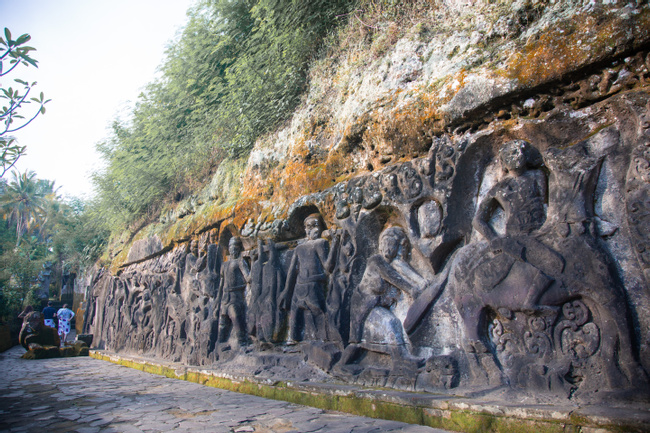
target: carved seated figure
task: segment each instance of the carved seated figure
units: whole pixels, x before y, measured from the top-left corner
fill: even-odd
[[[496,259],[477,268],[475,283],[494,286],[512,274],[518,276],[516,284],[526,288],[524,293],[514,293],[510,291],[503,291],[503,306],[515,309],[534,309],[541,295],[553,280],[548,276],[561,270],[563,264],[560,258],[550,249],[531,236],[544,224],[546,218],[544,204],[547,192],[547,176],[538,168],[541,164],[541,157],[526,141],[514,140],[505,144],[500,151],[499,158],[505,177],[492,187],[480,204],[472,225],[489,243],[489,248]],[[489,222],[498,206],[505,212],[505,235],[499,236]],[[516,303],[509,302],[515,294],[514,298]],[[519,292],[523,289],[515,289]]]
[[[390,355],[394,366],[409,366],[416,368],[424,361],[411,354],[409,340],[400,321],[391,310],[398,298],[400,291],[414,298],[424,289],[427,283],[400,255],[409,245],[408,237],[400,227],[389,227],[381,233],[379,241],[379,252],[369,258],[360,285],[352,297],[351,327],[350,344],[342,356],[341,365],[351,363],[360,349]]]
[[[504,373],[495,363],[488,347],[487,314],[488,309],[499,311],[509,317],[513,311],[532,312],[539,308],[537,301],[554,280],[551,276],[562,271],[564,264],[562,259],[551,249],[536,239],[535,235],[546,221],[545,203],[547,192],[547,179],[545,173],[539,169],[542,163],[541,155],[526,141],[514,140],[504,144],[499,153],[499,162],[504,176],[487,192],[480,204],[471,225],[485,238],[465,246],[456,255],[451,265],[450,280],[456,305],[463,320],[466,335],[465,348],[475,363],[472,369],[474,382],[493,385],[507,383]],[[503,233],[499,234],[492,223],[498,210],[503,212],[504,226]]]
[[[450,264],[449,285],[453,291],[454,301],[463,320],[468,357],[475,384],[505,384],[546,389],[563,388],[569,392],[601,386],[615,389],[631,385],[635,376],[646,382],[646,376],[632,355],[631,333],[627,324],[625,296],[620,289],[606,254],[598,244],[591,220],[593,216],[593,197],[598,176],[599,160],[580,151],[580,146],[548,154],[548,165],[552,171],[547,219],[544,204],[547,193],[546,174],[540,170],[541,156],[527,142],[516,140],[505,144],[498,155],[505,176],[492,187],[480,204],[472,225],[486,239],[468,244],[456,253]],[[499,235],[492,222],[499,207],[505,216],[505,231]],[[602,380],[587,371],[603,373]]]
[[[562,259],[531,235],[545,223],[544,201],[546,197],[547,183],[545,174],[538,168],[542,159],[527,142],[516,140],[505,144],[498,155],[505,176],[492,187],[480,204],[472,224],[485,240],[466,245],[455,257],[451,272],[455,301],[463,318],[470,352],[487,352],[482,338],[481,314],[486,306],[511,310],[532,310],[543,292],[554,280],[548,275],[558,271],[551,268],[563,267]],[[500,236],[490,222],[499,207],[505,215],[505,233]]]

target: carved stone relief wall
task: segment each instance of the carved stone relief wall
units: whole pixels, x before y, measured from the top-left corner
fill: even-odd
[[[594,97],[590,89],[607,83],[605,97],[621,78],[606,77],[575,87],[575,106],[559,106],[539,118],[496,119],[486,127],[435,137],[427,157],[402,162],[298,200],[285,219],[255,223],[253,217],[240,228],[226,221],[167,252],[124,268],[119,275],[99,274],[90,289],[86,327],[100,348],[158,357],[181,363],[216,367],[243,356],[262,369],[299,357],[329,376],[350,383],[422,391],[469,387],[521,389],[556,398],[591,398],[612,391],[647,389],[650,353],[650,99],[646,90],[632,90],[602,99]]]

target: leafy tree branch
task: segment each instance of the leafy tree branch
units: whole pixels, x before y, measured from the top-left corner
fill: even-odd
[[[14,144],[15,138],[8,135],[27,126],[39,115],[45,114],[45,106],[51,99],[45,99],[44,93],[40,93],[39,97],[28,98],[30,93],[37,82],[30,83],[20,79],[13,79],[21,87],[17,88],[0,86],[0,99],[4,105],[0,109],[0,121],[3,125],[0,129],[0,147],[1,161],[0,178],[4,176],[15,164],[20,157],[25,153],[25,147]],[[0,78],[7,76],[19,65],[32,66],[37,67],[37,61],[30,56],[30,52],[36,49],[25,45],[31,38],[28,34],[24,34],[14,40],[9,29],[4,28],[4,38],[0,36]],[[37,104],[38,108],[30,115],[26,117],[19,111],[31,102]]]

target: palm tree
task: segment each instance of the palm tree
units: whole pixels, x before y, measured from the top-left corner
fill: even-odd
[[[25,234],[41,229],[48,218],[49,203],[55,199],[56,193],[54,189],[54,182],[36,179],[36,174],[32,171],[27,171],[21,174],[13,172],[13,180],[4,186],[0,200],[0,207],[4,218],[8,224],[16,224],[17,247]]]

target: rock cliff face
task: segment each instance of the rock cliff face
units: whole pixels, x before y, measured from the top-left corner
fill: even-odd
[[[259,142],[246,163],[225,163],[210,186],[142,232],[114,258],[113,267],[96,275],[89,288],[85,327],[100,348],[163,358],[184,363],[285,378],[300,376],[422,391],[451,388],[503,386],[556,398],[592,399],[604,392],[648,388],[650,347],[650,8],[646,5],[563,2],[503,2],[498,5],[449,1],[427,12],[428,16],[401,35],[388,24],[383,30],[359,25],[367,44],[361,53],[348,47],[314,65],[309,93],[289,124]]]

